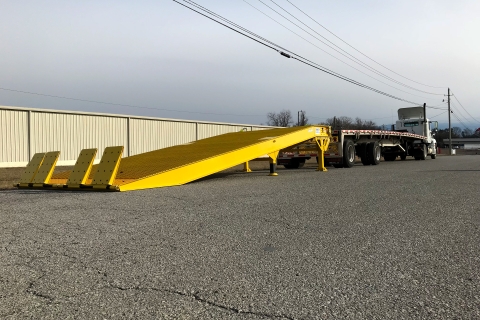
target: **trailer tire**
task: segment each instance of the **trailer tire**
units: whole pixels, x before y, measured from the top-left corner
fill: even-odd
[[[377,141],[373,142],[368,143],[367,148],[368,159],[370,164],[373,165],[377,165],[380,163],[381,153],[381,149]]]
[[[345,140],[343,147],[343,167],[348,168],[350,168],[354,166],[355,162],[355,146],[353,141],[351,140]]]
[[[426,145],[423,145],[423,147],[421,151],[420,149],[420,154],[419,156],[420,160],[426,160],[427,154],[427,149]]]
[[[358,154],[361,159],[362,164],[366,166],[371,164],[368,152],[368,143],[361,143],[358,147]]]
[[[402,161],[406,160],[407,155],[406,154],[402,154],[401,153],[400,158]]]
[[[436,154],[431,154],[431,159],[436,159]]]

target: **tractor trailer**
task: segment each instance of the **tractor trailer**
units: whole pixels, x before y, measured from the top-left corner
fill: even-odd
[[[404,160],[410,155],[416,160],[425,160],[429,155],[432,159],[436,159],[436,141],[433,137],[438,128],[438,121],[431,121],[426,118],[425,106],[421,107],[402,108],[398,110],[398,119],[393,130],[373,130],[333,129],[332,136],[328,149],[324,154],[325,163],[330,164],[338,168],[350,168],[355,164],[355,155],[360,158],[363,165],[379,165],[382,155],[385,161],[393,161],[398,158]],[[280,154],[277,160],[278,165],[283,165],[287,168],[297,168],[302,167],[306,160],[319,155],[307,152],[310,148],[307,144]]]

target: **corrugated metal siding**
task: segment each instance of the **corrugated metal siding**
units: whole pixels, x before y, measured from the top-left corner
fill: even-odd
[[[131,155],[137,154],[159,149],[190,142],[196,140],[196,123],[163,121],[155,120],[134,119],[130,119],[130,137]]]
[[[249,131],[251,130],[251,126],[241,126],[229,125],[207,124],[199,123],[198,126],[198,140],[203,139],[222,134],[233,132],[238,132],[245,128]]]
[[[249,131],[269,129],[269,127],[230,123],[209,123],[175,119],[170,119],[107,114],[75,112],[54,110],[0,106],[0,167],[19,166],[24,166],[36,152],[61,151],[59,164],[68,165],[73,165],[81,149],[88,148],[98,148],[97,161],[101,156],[105,147],[120,145],[125,147],[123,156],[129,156],[129,146],[131,155],[189,142],[231,132],[237,132],[245,128]],[[29,111],[31,116],[30,121],[30,155],[29,152],[29,134],[28,117]]]
[[[54,113],[45,113],[31,112],[31,145],[32,155],[38,152],[57,151],[61,151],[60,160],[72,160],[77,158],[81,150],[85,148],[98,148],[97,159],[100,158],[105,147],[112,146],[124,146],[124,156],[128,154],[127,143],[127,118],[79,115]]]
[[[1,110],[0,108],[0,162],[29,162],[28,149],[28,111],[23,111]]]

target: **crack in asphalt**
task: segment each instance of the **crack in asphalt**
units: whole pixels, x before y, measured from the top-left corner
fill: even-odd
[[[97,268],[89,266],[82,261],[77,257],[66,252],[54,252],[48,249],[47,251],[54,255],[63,256],[82,267],[96,271],[101,277],[101,281],[105,282],[107,286],[101,286],[94,290],[90,290],[69,296],[67,295],[54,296],[36,289],[36,283],[48,275],[45,271],[32,266],[31,263],[38,259],[46,258],[45,256],[41,257],[28,257],[20,253],[10,251],[9,248],[14,242],[18,240],[19,235],[13,229],[12,237],[3,248],[11,255],[29,259],[25,262],[20,264],[14,264],[23,266],[35,271],[41,273],[38,277],[30,282],[24,292],[41,299],[47,304],[61,303],[63,299],[69,299],[91,293],[101,289],[107,289],[111,288],[124,291],[127,290],[135,290],[144,292],[153,291],[168,293],[182,296],[192,298],[197,301],[228,312],[240,314],[246,314],[260,317],[264,317],[274,319],[283,319],[292,320],[296,318],[283,314],[275,314],[263,312],[248,311],[209,300],[201,296],[198,291],[190,293],[169,289],[165,289],[153,287],[142,287],[138,286],[130,287],[124,287],[108,281],[106,272]],[[48,230],[47,226],[37,226],[37,228],[42,230],[43,233],[49,234],[57,238],[61,236],[53,230]],[[15,311],[10,313],[1,315],[3,317],[11,316],[18,313]],[[77,229],[78,225],[72,228]],[[25,223],[31,224],[29,221]]]
[[[43,299],[46,300],[47,300],[47,304],[50,304],[54,302],[55,298],[46,294],[39,292],[38,291],[34,289],[35,283],[37,281],[43,278],[46,274],[44,273],[38,277],[33,281],[30,282],[29,285],[25,291],[30,294]]]
[[[96,271],[107,285],[104,287],[100,287],[96,290],[90,290],[70,296],[66,296],[55,297],[46,293],[35,290],[36,281],[37,282],[47,275],[44,271],[34,267],[30,264],[39,257],[30,257],[28,262],[20,264],[15,264],[24,266],[41,273],[41,275],[34,280],[30,282],[25,292],[46,301],[47,304],[51,304],[57,301],[59,302],[63,299],[68,299],[94,292],[102,288],[106,289],[111,288],[124,291],[129,290],[134,290],[146,292],[151,291],[163,292],[192,298],[199,302],[201,302],[213,307],[218,308],[230,312],[240,314],[246,314],[274,319],[281,319],[294,320],[294,317],[283,314],[274,314],[263,312],[248,311],[218,303],[207,299],[200,296],[198,291],[193,293],[188,293],[176,290],[166,289],[151,287],[143,288],[138,286],[130,287],[124,287],[108,281],[106,272],[94,267],[89,266],[82,262],[77,257],[64,252],[54,252],[49,249],[49,253],[63,256],[72,260],[72,262],[77,263],[84,268]],[[16,312],[12,313],[13,314],[2,315],[2,317],[16,314]],[[14,255],[23,257],[23,255],[18,253]],[[16,240],[15,234],[12,243]]]
[[[49,304],[53,302],[55,299],[55,298],[43,293],[41,293],[33,289],[34,285],[34,282],[30,282],[29,286],[26,290],[26,292],[37,297],[42,298],[48,301],[47,303]]]
[[[241,314],[248,314],[261,317],[265,317],[273,319],[280,319],[295,320],[294,317],[282,314],[272,314],[263,312],[259,312],[242,310],[238,308],[232,307],[212,301],[211,301],[200,296],[198,291],[193,293],[188,293],[180,291],[168,289],[164,289],[153,287],[141,287],[137,286],[131,287],[124,287],[117,285],[109,283],[109,287],[123,291],[133,290],[145,292],[152,291],[164,292],[179,295],[185,297],[195,298],[195,300],[217,308],[234,313]]]

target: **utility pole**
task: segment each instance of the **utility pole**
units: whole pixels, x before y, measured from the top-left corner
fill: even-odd
[[[451,117],[450,100],[450,90],[448,87],[448,113],[449,131],[449,155],[452,155],[452,145],[451,128]]]
[[[302,126],[303,124],[303,111],[301,110],[297,112],[297,126],[300,126],[300,113],[302,113]]]

